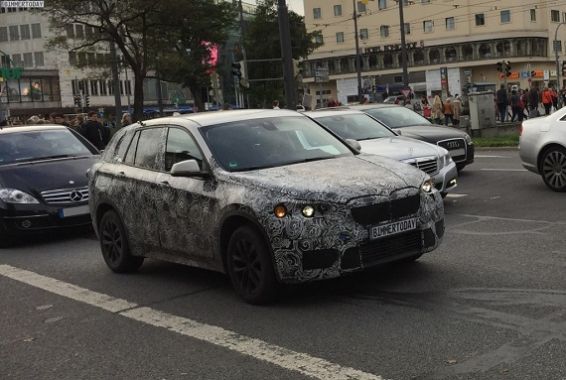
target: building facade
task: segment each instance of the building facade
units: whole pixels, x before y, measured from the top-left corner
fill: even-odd
[[[89,51],[74,52],[50,46],[49,41],[58,35],[50,27],[48,15],[24,8],[0,8],[0,69],[19,67],[23,69],[20,78],[0,77],[0,111],[8,112],[12,116],[25,116],[55,112],[73,113],[94,109],[111,109],[115,103],[111,75],[109,46],[99,44]],[[119,71],[119,83],[122,105],[125,112],[129,104],[133,105],[133,73],[122,66]],[[185,104],[189,98],[188,91],[173,83],[161,82],[162,90],[162,97],[164,104]],[[91,28],[78,24],[71,24],[66,27],[65,34],[71,46],[80,44],[95,31]],[[144,100],[146,105],[157,105],[157,82],[155,78],[147,78],[144,84]]]
[[[566,27],[560,27],[566,20],[566,4],[544,0],[519,1],[515,0],[498,0],[490,2],[483,0],[402,0],[403,4],[409,78],[410,87],[418,94],[448,93],[461,95],[470,86],[480,90],[497,88],[504,83],[527,89],[531,83],[541,86],[557,84],[556,51],[559,61],[560,87],[566,83],[561,71],[566,45]],[[355,32],[353,18],[353,0],[305,0],[305,23],[309,31],[319,30],[322,34],[322,45],[303,64],[304,81],[311,95],[315,95],[318,103],[322,97],[323,106],[332,98],[345,103],[356,100],[358,90],[356,68]],[[361,57],[362,91],[368,97],[379,97],[381,92],[398,93],[402,86],[399,6],[395,0],[356,1],[358,16],[359,53]],[[315,84],[315,73],[320,70],[329,72],[328,80]],[[501,61],[509,61],[508,74],[497,70]]]

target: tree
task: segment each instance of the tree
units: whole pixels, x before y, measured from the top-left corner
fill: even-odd
[[[277,9],[277,0],[260,0],[258,4],[254,18],[248,23],[244,38],[245,47],[248,59],[272,59],[281,57],[281,53]],[[292,11],[289,11],[289,19],[291,34],[292,51],[293,59],[305,58],[321,44],[316,42],[316,38],[321,35],[320,31],[307,32],[303,17]],[[275,81],[253,82],[249,91],[252,104],[265,107],[275,99],[283,99],[283,80],[273,80]],[[281,60],[267,63],[248,63],[248,79],[282,78],[282,67]]]
[[[164,78],[171,81],[178,82],[189,88],[193,95],[197,109],[203,109],[204,100],[201,95],[201,88],[210,86],[210,76],[214,68],[210,61],[212,52],[226,42],[229,32],[236,20],[235,8],[231,3],[223,2],[216,3],[211,0],[190,1],[185,7],[186,12],[169,15],[161,22],[170,22],[180,27],[168,30],[167,40],[176,41],[169,49],[164,51],[159,59],[159,69]],[[181,3],[187,0],[176,0]]]

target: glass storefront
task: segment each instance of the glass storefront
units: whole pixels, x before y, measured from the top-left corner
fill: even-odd
[[[2,103],[43,102],[60,101],[60,96],[59,77],[44,77],[38,76],[36,77],[23,77],[18,80],[16,79],[9,79],[8,81],[2,82],[2,90],[0,93]]]

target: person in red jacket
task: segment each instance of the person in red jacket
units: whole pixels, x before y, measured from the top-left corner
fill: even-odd
[[[541,100],[543,104],[545,111],[545,115],[549,115],[552,107],[553,102],[552,97],[552,93],[548,87],[544,87],[544,88],[541,95]]]

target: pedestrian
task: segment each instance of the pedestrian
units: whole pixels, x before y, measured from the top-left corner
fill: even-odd
[[[63,126],[70,127],[70,125],[65,119],[64,115],[61,113],[54,113],[52,114],[53,122],[54,124],[65,125]]]
[[[452,103],[450,98],[447,98],[444,102],[443,104],[444,122],[446,126],[448,126],[450,122],[453,126],[453,112]]]
[[[452,102],[452,109],[453,113],[452,117],[453,121],[453,126],[457,127],[460,125],[461,107],[461,99],[458,94],[456,94],[453,101]]]
[[[555,88],[553,87],[551,87],[550,92],[551,90],[552,102],[554,111],[558,110],[558,94]]]
[[[528,91],[526,90],[521,90],[520,105],[521,109],[521,113],[523,117],[523,119],[527,119],[528,117]]]
[[[132,124],[132,119],[130,114],[126,112],[122,116],[121,123],[121,127],[123,127]]]
[[[79,132],[90,142],[99,150],[103,150],[108,142],[110,135],[110,129],[103,127],[99,120],[99,114],[95,111],[90,111],[88,114],[88,120],[80,127]]]
[[[548,87],[544,87],[544,88],[541,95],[541,99],[545,111],[545,115],[549,115],[551,111],[553,102],[552,98],[552,94],[549,88]]]
[[[518,94],[516,90],[513,90],[511,94],[511,98],[510,103],[511,101],[512,114],[511,121],[514,122],[516,117],[518,121],[522,121],[523,119],[523,110],[520,103],[521,103],[521,98],[519,94]]]
[[[274,100],[272,104],[272,108],[276,110],[279,110],[280,109],[279,105],[279,101],[278,100]]]
[[[507,95],[507,91],[504,84],[501,84],[500,88],[497,92],[496,95],[496,99],[497,107],[499,115],[499,120],[501,123],[505,122],[507,112],[507,108],[509,104],[508,96]]]
[[[441,124],[442,119],[444,118],[443,111],[443,105],[442,100],[441,100],[439,95],[435,95],[432,106],[431,112],[431,116],[433,119],[435,124]]]
[[[539,113],[538,109],[540,100],[540,96],[537,85],[533,83],[533,85],[529,91],[528,98],[529,114],[529,118],[538,117]]]

